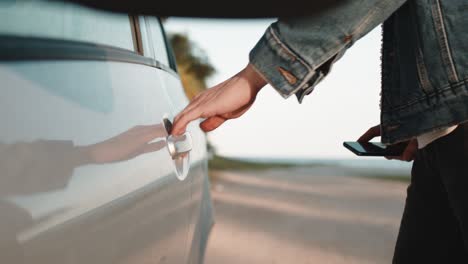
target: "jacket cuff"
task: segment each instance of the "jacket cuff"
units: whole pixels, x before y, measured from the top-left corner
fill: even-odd
[[[262,75],[267,82],[285,98],[287,98],[294,94],[296,95],[299,102],[301,103],[304,97],[312,92],[314,88],[327,74],[331,65],[340,56],[334,55],[331,60],[323,64],[328,66],[328,69],[323,70],[321,65],[315,69],[284,43],[279,38],[273,26],[270,26],[263,36],[249,54],[250,63],[257,72]]]

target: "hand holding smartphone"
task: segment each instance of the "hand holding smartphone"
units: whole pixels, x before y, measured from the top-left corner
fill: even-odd
[[[344,142],[343,145],[348,149],[354,153],[359,156],[378,156],[393,157],[402,155],[407,145],[407,142],[397,143],[399,144],[390,145],[386,146],[381,143],[377,142]]]

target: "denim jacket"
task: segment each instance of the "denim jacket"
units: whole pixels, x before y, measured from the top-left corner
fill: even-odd
[[[304,97],[312,92],[315,87],[328,73],[335,62],[358,40],[378,25],[383,23],[381,117],[382,142],[389,144],[407,140],[438,128],[460,123],[468,119],[468,39],[468,0],[343,0],[341,4],[311,17],[280,19],[269,27],[264,35],[250,53],[250,62],[259,73],[263,75],[278,92],[286,98],[295,93],[300,103]]]

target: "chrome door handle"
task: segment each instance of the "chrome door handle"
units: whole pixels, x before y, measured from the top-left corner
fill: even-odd
[[[167,147],[171,156],[173,160],[175,160],[179,158],[184,157],[192,150],[192,140],[191,136],[189,132],[187,132],[180,136],[175,136],[169,135],[167,138]]]
[[[163,124],[165,129],[167,133],[167,137],[166,142],[169,153],[173,160],[183,157],[187,156],[187,155],[192,149],[192,140],[191,136],[189,132],[187,132],[180,136],[175,136],[171,135],[172,127],[173,127],[172,123],[166,115],[163,119]]]
[[[162,122],[167,134],[166,143],[167,148],[170,155],[173,161],[176,174],[176,177],[181,181],[185,180],[188,175],[190,168],[190,152],[192,149],[192,140],[191,133],[187,132],[180,136],[175,136],[171,135],[173,124],[169,119],[167,115],[165,115]]]

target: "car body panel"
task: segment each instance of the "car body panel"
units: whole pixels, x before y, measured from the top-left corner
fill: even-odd
[[[36,1],[0,3],[0,40],[0,78],[1,82],[0,111],[0,228],[0,263],[202,263],[208,234],[213,221],[207,167],[206,137],[195,122],[186,128],[192,143],[190,152],[174,159],[168,149],[168,123],[188,102],[175,69],[175,63],[163,29],[156,18],[107,13],[65,3]]]
[[[0,137],[4,146],[1,159],[14,159],[23,168],[18,177],[23,183],[2,183],[14,186],[29,185],[1,193],[2,201],[22,212],[17,221],[27,223],[13,233],[27,263],[125,263],[126,258],[142,258],[159,259],[171,263],[184,263],[186,259],[185,251],[187,240],[191,186],[190,181],[177,180],[174,162],[165,148],[124,161],[105,164],[91,164],[73,168],[65,167],[74,162],[66,159],[75,157],[69,154],[74,148],[57,148],[57,144],[72,142],[69,146],[80,146],[102,142],[136,126],[158,124],[172,107],[168,101],[164,89],[156,89],[161,82],[156,69],[150,67],[114,62],[25,62],[1,64],[0,79],[12,87],[3,89],[0,106],[0,117],[3,121]],[[52,158],[57,158],[64,167],[57,170],[55,162]],[[138,251],[152,252],[147,256],[142,256]],[[2,175],[11,163],[2,168]],[[69,81],[80,75],[79,81]],[[44,162],[39,156],[49,156]],[[10,226],[2,226],[1,230],[8,230]],[[15,263],[16,261],[2,261],[2,263]],[[39,148],[35,147],[38,143],[43,145]],[[20,149],[13,146],[22,144]],[[92,91],[88,96],[86,90]]]

